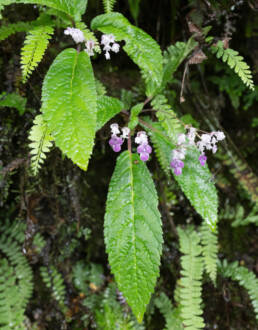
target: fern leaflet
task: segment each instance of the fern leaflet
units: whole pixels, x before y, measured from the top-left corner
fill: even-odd
[[[224,49],[223,43],[224,42],[220,41],[215,45],[211,46],[211,49],[212,53],[216,54],[217,59],[218,58],[222,58],[222,61],[227,63],[231,69],[233,69],[238,76],[240,77],[244,84],[252,90],[254,90],[254,85],[249,65],[245,62],[242,56],[240,56],[238,52],[230,48]]]
[[[244,287],[247,291],[249,295],[255,312],[256,318],[258,321],[258,279],[253,272],[242,266],[239,266],[238,262],[228,263],[227,260],[223,260],[223,261],[219,263],[218,269],[220,272],[222,276],[231,278],[232,280],[237,281],[238,281],[240,285]]]
[[[201,316],[202,312],[201,305],[202,301],[201,294],[201,282],[203,270],[203,264],[201,256],[200,257],[201,252],[200,237],[192,228],[187,228],[186,230],[178,229],[180,245],[180,252],[184,254],[181,258],[181,264],[182,268],[181,273],[181,282],[182,288],[180,288],[181,318],[182,317],[185,328],[188,329],[195,330],[204,328],[204,322]]]
[[[203,222],[201,226],[200,234],[201,233],[202,252],[204,259],[204,267],[214,284],[215,284],[216,280],[217,270],[217,264],[218,244],[217,229],[214,229],[214,231],[211,231],[210,227],[208,226],[206,222]]]
[[[0,29],[0,41],[2,41],[9,37],[11,35],[17,32],[26,32],[30,30],[32,28],[31,23],[27,22],[18,22],[16,23],[11,24],[4,26],[3,25]]]
[[[178,134],[183,133],[184,129],[177,116],[168,103],[168,101],[164,95],[158,95],[152,100],[151,104],[153,108],[153,109],[158,110],[156,114],[163,128],[168,136],[172,141],[172,143],[176,144],[177,142]]]
[[[54,31],[52,26],[39,26],[29,31],[29,32],[25,40],[24,46],[21,51],[21,64],[22,68],[23,82],[26,82],[29,76],[32,72],[37,66],[41,60],[47,48],[50,38]]]
[[[103,4],[105,12],[105,13],[109,13],[113,11],[114,6],[116,2],[116,0],[103,0]]]
[[[51,148],[53,139],[46,124],[43,119],[43,115],[38,115],[35,119],[29,135],[29,139],[33,142],[28,145],[32,148],[31,152],[32,158],[32,167],[34,175],[36,175],[41,165],[44,161],[46,157],[45,153],[49,152],[50,148]]]
[[[180,307],[174,308],[173,309],[172,304],[171,302],[165,293],[162,292],[159,297],[155,298],[155,304],[160,311],[161,313],[164,317],[166,322],[166,326],[164,330],[172,330],[170,329],[177,330],[182,330],[184,329],[180,315]]]

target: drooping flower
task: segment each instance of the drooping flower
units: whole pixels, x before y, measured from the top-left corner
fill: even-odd
[[[80,29],[69,27],[64,31],[65,36],[66,35],[70,35],[73,39],[75,42],[76,43],[81,43],[85,41],[85,38],[83,33]]]
[[[207,156],[206,158],[205,154],[201,154],[203,155],[200,155],[198,159],[199,159],[201,166],[204,166],[207,160]]]
[[[85,44],[86,48],[85,51],[87,52],[89,56],[94,56],[94,52],[95,42],[92,40],[88,40],[88,42],[87,40]]]
[[[112,34],[103,34],[101,38],[101,44],[103,45],[103,49],[105,52],[105,57],[108,61],[110,58],[110,51],[112,51],[116,53],[119,52],[120,46],[118,43],[115,43],[115,36]]]
[[[151,154],[152,150],[151,146],[148,143],[148,137],[145,131],[142,131],[138,132],[134,142],[140,145],[137,148],[137,152],[140,156],[140,159],[145,162],[149,159],[149,155]]]

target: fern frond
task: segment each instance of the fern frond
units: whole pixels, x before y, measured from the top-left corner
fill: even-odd
[[[181,285],[180,292],[181,316],[183,320],[183,323],[186,329],[196,330],[204,328],[204,322],[201,316],[203,312],[201,308],[202,299],[201,296],[201,282],[203,270],[203,262],[201,256],[201,252],[200,237],[195,231],[190,228],[183,230],[180,227],[178,230],[180,246],[180,252],[184,254],[181,258]]]
[[[163,330],[172,330],[170,329],[177,330],[182,330],[184,329],[180,315],[180,309],[179,307],[175,308],[174,309],[171,302],[169,299],[166,294],[162,292],[160,296],[156,297],[154,302],[157,308],[158,308],[165,319],[166,323],[165,329]]]
[[[223,277],[231,278],[232,280],[236,281],[247,290],[248,293],[255,312],[256,318],[258,321],[258,279],[253,272],[242,266],[239,266],[238,262],[228,263],[225,259],[221,262],[219,262],[218,269],[219,273],[220,272]]]
[[[43,115],[39,115],[35,117],[34,124],[30,130],[29,139],[33,142],[29,144],[30,148],[32,148],[31,153],[32,157],[31,162],[32,169],[35,176],[37,174],[40,167],[46,158],[46,153],[49,152],[50,148],[52,147],[53,139],[46,124],[43,119]]]
[[[204,260],[204,268],[215,285],[217,273],[217,266],[218,256],[217,258],[218,250],[218,235],[217,230],[216,228],[213,232],[205,221],[204,221],[203,220],[200,231],[201,234],[202,252]]]
[[[224,42],[220,41],[215,45],[211,46],[211,52],[215,54],[217,58],[222,58],[222,61],[228,64],[230,68],[234,70],[236,74],[240,77],[244,84],[252,90],[254,90],[254,85],[249,65],[245,62],[243,57],[239,55],[240,54],[236,51],[232,49],[228,48],[224,49],[223,43]]]
[[[88,28],[84,22],[76,22],[76,28],[80,29],[83,32],[85,40],[87,41],[92,40],[90,41],[94,41],[94,51],[98,53],[101,53],[101,51],[98,40],[95,36],[95,34],[90,30]]]
[[[156,114],[162,126],[166,133],[173,143],[177,144],[177,139],[178,135],[184,131],[183,127],[176,114],[172,109],[168,102],[167,98],[163,95],[158,95],[152,100],[151,105],[154,110],[158,110]]]
[[[0,41],[2,41],[9,37],[11,35],[18,32],[27,32],[32,28],[31,23],[27,22],[16,22],[18,23],[9,24],[0,28]]]
[[[163,89],[169,81],[173,79],[173,75],[179,66],[189,54],[193,51],[197,44],[198,43],[191,38],[186,42],[178,42],[175,44],[170,46],[164,51],[163,58],[163,63],[164,67],[163,72],[163,81],[162,83]]]
[[[64,309],[65,305],[65,287],[62,275],[60,274],[54,266],[50,266],[49,268],[42,266],[40,269],[40,273],[44,283],[46,284],[47,288],[51,289],[51,294],[52,292],[53,297],[59,304],[62,309]]]
[[[116,2],[116,0],[101,0],[103,1],[103,5],[104,7],[105,13],[109,13],[113,11],[114,6]]]
[[[0,325],[1,329],[26,329],[23,325],[25,309],[33,291],[33,282],[32,271],[25,256],[22,253],[22,244],[24,240],[24,233],[25,225],[19,222],[15,222],[11,224],[8,221],[5,225],[1,226],[0,243],[0,254],[5,256],[0,259]]]
[[[28,35],[27,35],[25,40],[24,45],[21,51],[21,64],[22,68],[23,82],[26,82],[29,76],[32,72],[37,66],[41,60],[48,46],[50,38],[54,31],[53,27],[49,25],[44,26],[39,26],[29,31]]]

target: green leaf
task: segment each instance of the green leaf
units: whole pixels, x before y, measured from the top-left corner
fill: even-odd
[[[42,112],[57,146],[83,170],[87,169],[89,159],[91,155],[94,142],[97,115],[95,82],[91,63],[88,55],[84,51],[80,53],[73,49],[66,49],[56,57],[44,79],[42,93]]]
[[[181,278],[180,282],[181,286],[180,291],[180,297],[181,315],[183,322],[185,328],[191,330],[196,330],[204,328],[204,322],[201,316],[203,312],[201,307],[202,301],[201,292],[202,288],[201,286],[202,282],[203,264],[202,259],[200,255],[201,253],[200,238],[197,233],[190,228],[183,230],[180,227],[178,230],[180,245],[180,252],[184,254],[181,258],[181,265],[182,269],[180,273],[181,274]]]
[[[147,84],[147,89],[146,93],[149,97],[154,95],[156,89],[161,85],[163,68],[162,67],[162,56],[160,48],[156,41],[150,37],[147,33],[131,24],[122,14],[115,12],[98,16],[93,19],[91,23],[91,28],[100,30],[102,32],[108,34],[110,33],[115,35],[117,41],[125,40],[126,44],[124,49],[135,63],[139,66],[142,71],[144,77]]]
[[[159,273],[160,257],[163,243],[160,215],[158,209],[158,200],[156,190],[150,174],[145,164],[139,159],[138,155],[125,151],[118,158],[115,170],[110,183],[106,207],[105,222],[105,241],[112,273],[114,274],[119,289],[123,294],[133,311],[139,322],[141,322]]]
[[[23,115],[26,110],[26,104],[27,100],[18,94],[14,93],[12,93],[8,94],[4,92],[5,93],[0,94],[0,107],[5,107],[16,108],[21,116],[22,115]]]
[[[187,42],[178,42],[174,45],[169,46],[165,52],[164,53],[164,62],[163,60],[164,65],[163,76],[162,87],[164,88],[168,82],[172,79],[173,75],[176,71],[179,66],[184,60],[193,50],[196,47],[197,43],[194,39],[190,38]]]
[[[168,137],[159,123],[147,122],[151,124],[152,129],[150,130],[150,127],[145,126],[145,128],[151,132],[151,138],[162,167],[165,171],[169,171],[173,173],[175,179],[184,193],[191,203],[194,208],[202,217],[205,220],[212,230],[215,230],[216,225],[218,218],[217,211],[218,213],[218,201],[217,192],[214,183],[211,179],[211,174],[207,165],[201,166],[198,159],[200,154],[198,150],[194,148],[188,149],[184,163],[185,164],[182,175],[175,176],[170,166],[172,151],[175,147],[175,146]]]
[[[244,62],[243,56],[239,56],[238,52],[232,49],[228,48],[224,49],[224,46],[222,41],[218,41],[217,45],[212,45],[210,49],[212,53],[216,54],[217,59],[218,58],[222,58],[222,61],[227,63],[230,68],[234,70],[236,74],[240,77],[243,83],[252,90],[254,90],[254,84],[250,68],[248,64]]]
[[[115,98],[103,95],[103,96],[98,97],[97,102],[97,110],[98,108],[97,117],[97,123],[96,130],[98,130],[104,126],[106,122],[107,122],[113,117],[117,114],[121,112],[121,110],[125,108],[124,107],[123,103],[119,100]]]
[[[53,142],[53,138],[50,134],[49,130],[46,124],[43,119],[43,115],[40,115],[36,116],[33,122],[34,124],[31,129],[30,132],[29,136],[29,140],[32,141],[29,145],[31,149],[31,156],[32,154],[31,164],[34,175],[36,175],[37,174],[40,167],[46,158],[46,153],[50,151],[50,149],[52,146]]]
[[[61,11],[67,14],[72,17],[77,21],[79,21],[81,17],[85,12],[88,0],[1,0],[0,5],[0,9],[4,6],[9,5],[14,3],[19,4],[23,3],[24,4],[36,4],[44,6],[47,6]]]
[[[139,114],[142,110],[144,106],[144,103],[140,103],[136,105],[135,105],[131,110],[130,120],[128,126],[129,127],[131,131],[137,126],[139,121],[138,116]]]
[[[53,27],[49,26],[43,26],[45,25],[36,27],[32,30],[31,29],[25,39],[24,46],[21,51],[21,64],[22,68],[23,82],[26,82],[29,76],[32,72],[37,66],[42,59],[45,52],[48,46],[50,38],[54,31]]]
[[[105,12],[108,13],[112,12],[113,10],[113,8],[116,2],[116,0],[102,0]]]

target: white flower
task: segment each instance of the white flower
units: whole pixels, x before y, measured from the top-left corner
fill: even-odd
[[[122,136],[120,136],[124,139],[128,139],[129,138],[130,130],[128,127],[123,127],[122,130]]]
[[[203,134],[201,137],[202,142],[206,144],[209,144],[211,140],[211,135],[209,134]]]
[[[184,148],[180,148],[182,149],[174,149],[172,152],[172,157],[173,159],[177,159],[181,160],[185,159],[186,149]]]
[[[138,132],[136,137],[135,139],[135,143],[140,144],[148,144],[148,139],[147,135],[145,131],[142,131]]]
[[[225,137],[225,136],[223,132],[219,131],[217,132],[214,133],[214,134],[219,142],[220,141],[226,138]]]
[[[119,125],[116,123],[114,123],[110,125],[111,131],[113,136],[114,135],[120,134]]]
[[[178,145],[180,145],[184,143],[185,143],[186,139],[186,138],[185,134],[179,134],[177,140]]]
[[[103,48],[104,51],[109,52],[111,50],[111,46],[109,45],[105,45]]]
[[[212,152],[215,153],[216,153],[217,149],[217,146],[215,144],[212,148]]]
[[[197,128],[190,127],[189,131],[187,135],[188,141],[189,139],[189,144],[191,145],[195,145],[196,129]]]
[[[204,152],[205,145],[202,141],[198,141],[197,144],[197,146],[201,154],[205,153]]]
[[[80,29],[68,27],[64,32],[65,35],[70,35],[76,43],[80,43],[85,41],[84,35],[82,31]]]
[[[92,40],[88,40],[85,45],[86,47],[85,51],[87,52],[89,56],[93,56],[94,55],[94,51],[93,51],[95,46],[95,42]]]
[[[118,43],[114,43],[112,46],[112,48],[111,48],[113,52],[118,53],[120,48],[120,45]]]
[[[110,53],[108,52],[106,52],[105,55],[106,60],[109,60],[110,58]]]

